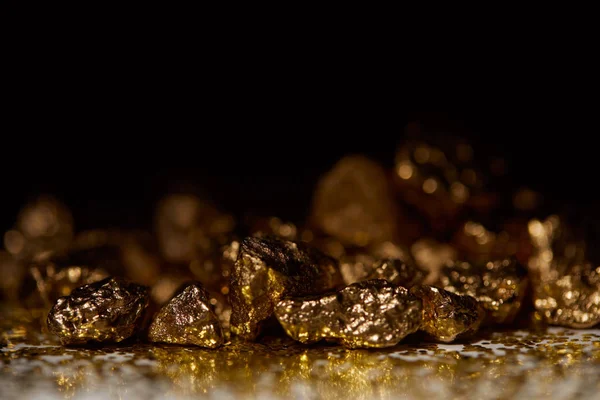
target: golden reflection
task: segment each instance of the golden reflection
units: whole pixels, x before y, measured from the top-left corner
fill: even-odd
[[[336,398],[361,399],[402,397],[411,399],[444,398],[465,399],[477,397],[494,398],[535,397],[547,390],[576,390],[583,396],[594,397],[600,387],[596,379],[600,361],[599,331],[569,332],[555,330],[550,332],[483,332],[480,336],[462,344],[444,345],[418,342],[400,345],[388,350],[349,350],[332,346],[302,346],[285,339],[265,339],[260,343],[233,342],[218,350],[162,345],[138,345],[98,349],[77,348],[66,352],[62,347],[23,347],[3,348],[0,357],[4,373],[17,382],[27,383],[23,395],[28,396],[27,388],[40,384],[41,392],[50,397],[58,394],[67,398],[111,393],[111,397],[164,396],[171,398],[268,398],[272,399],[317,398]],[[42,382],[53,382],[56,393],[51,386],[43,386]],[[21,360],[18,365],[11,360]]]

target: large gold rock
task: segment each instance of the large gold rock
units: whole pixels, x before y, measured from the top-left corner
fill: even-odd
[[[260,332],[262,324],[272,316],[276,304],[285,296],[299,296],[320,293],[341,285],[342,281],[336,260],[301,242],[293,242],[270,238],[247,237],[241,243],[238,256],[231,275],[230,301],[232,306],[231,323],[231,332],[249,340],[255,339]]]
[[[400,342],[403,338],[419,329],[422,318],[422,301],[409,293],[407,289],[392,284],[384,280],[377,279],[360,282],[350,285],[336,293],[300,298],[288,298],[278,302],[275,312],[277,319],[290,337],[303,343],[312,343],[322,340],[338,342],[349,348],[380,348],[393,346]]]
[[[424,285],[411,287],[410,293],[423,300],[423,320],[421,328],[428,336],[431,340],[442,342],[451,342],[457,339],[467,338],[475,334],[484,318],[485,314],[475,298],[467,295],[459,295],[436,287]]]
[[[58,336],[64,345],[78,345],[93,342],[120,342],[132,336],[140,329],[149,300],[148,288],[115,278],[107,278],[101,281],[86,285],[73,290],[69,296],[59,298],[48,314],[47,322],[50,332]]]
[[[210,348],[216,348],[223,344],[223,335],[219,321],[213,310],[208,293],[199,283],[193,283],[186,286],[164,306],[160,310],[154,318],[149,328],[148,339],[152,342],[157,342],[186,345],[193,345]]]
[[[344,245],[364,246],[394,240],[397,235],[397,224],[398,212],[388,182],[384,169],[378,164],[362,156],[347,156],[342,159],[320,180],[314,193],[311,217],[311,223],[319,230],[342,241]]]
[[[485,324],[508,324],[512,322],[521,308],[528,284],[527,273],[524,267],[519,264],[515,258],[491,261],[477,265],[462,261],[452,262],[443,268],[440,280],[442,288],[454,293],[471,296],[477,299],[486,312]]]

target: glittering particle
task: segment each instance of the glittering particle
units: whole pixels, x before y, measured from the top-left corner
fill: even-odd
[[[420,327],[422,306],[421,301],[409,293],[407,289],[396,286],[384,280],[375,279],[352,284],[336,293],[300,298],[288,298],[279,302],[275,310],[276,317],[289,336],[303,343],[312,343],[322,340],[336,341],[349,348],[373,347],[377,348],[394,346],[406,336],[416,331]]]
[[[247,237],[241,244],[238,257],[234,265],[231,277],[230,298],[232,306],[231,323],[232,333],[249,340],[255,339],[260,332],[262,324],[273,315],[273,310],[278,301],[285,296],[299,296],[323,292],[341,285],[342,280],[336,261],[302,242],[285,241],[273,238],[263,238]]]
[[[420,329],[427,333],[428,337],[434,341],[447,342],[451,342],[457,339],[467,338],[476,333],[485,315],[483,310],[479,305],[476,299],[470,296],[464,295],[459,295],[436,287],[424,285],[419,285],[411,288],[410,293],[421,299],[423,303],[423,321]]]
[[[442,269],[440,280],[441,287],[451,292],[463,295],[468,295],[477,299],[486,312],[485,324],[507,324],[512,322],[521,307],[528,283],[526,270],[514,258],[491,261],[484,264],[476,265],[462,261],[452,262]]]
[[[365,246],[386,241],[393,240],[397,234],[398,211],[392,195],[384,169],[378,164],[362,156],[347,156],[341,160],[320,180],[314,193],[311,216],[312,225],[320,231],[336,238],[347,245]]]
[[[120,342],[132,336],[140,327],[149,299],[148,288],[115,278],[107,278],[101,281],[83,286],[73,290],[69,296],[59,298],[48,314],[47,322],[50,332],[58,336],[63,344],[68,345],[84,344],[90,342]]]
[[[149,328],[148,339],[152,342],[159,342],[186,345],[193,345],[210,348],[216,348],[223,344],[223,334],[217,317],[212,309],[212,303],[206,290],[198,283],[194,283],[187,286],[160,309],[154,318]]]

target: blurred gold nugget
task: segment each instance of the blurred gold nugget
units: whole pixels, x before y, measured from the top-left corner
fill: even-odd
[[[394,284],[406,287],[410,287],[423,281],[426,273],[411,263],[411,265],[399,259],[389,258],[377,260],[368,255],[359,253],[353,256],[349,256],[343,257],[340,261],[340,270],[345,283],[350,284],[364,280],[379,279],[384,279]]]
[[[198,283],[191,283],[184,288],[164,306],[160,310],[154,318],[149,328],[148,339],[152,342],[157,342],[186,345],[193,345],[210,348],[216,348],[223,344],[223,334],[217,317],[213,311],[208,292]]]
[[[20,296],[20,291],[22,283],[26,275],[26,265],[8,252],[0,250],[0,298],[14,303],[18,301]]]
[[[531,256],[528,263],[528,267],[532,278],[537,281],[542,281],[555,280],[570,273],[574,270],[580,269],[582,265],[587,264],[585,242],[577,239],[567,224],[565,220],[556,215],[552,215],[543,221],[536,219],[531,220],[528,225],[528,230],[533,248]]]
[[[375,279],[352,284],[335,293],[299,298],[287,298],[279,302],[275,309],[275,315],[287,334],[294,339],[303,343],[313,343],[322,340],[334,341],[350,348],[382,348],[396,345],[406,336],[418,330],[422,317],[422,301],[409,293],[407,289],[392,284],[385,280]]]
[[[250,223],[250,235],[258,237],[264,237],[275,236],[285,240],[291,240],[293,241],[298,239],[298,230],[295,224],[283,221],[277,217],[269,217],[267,218],[254,218]]]
[[[134,335],[141,327],[149,300],[148,288],[121,279],[107,278],[101,281],[83,286],[73,290],[69,296],[59,298],[50,311],[47,318],[47,324],[50,332],[58,336],[63,345],[78,345],[93,342],[120,342]]]
[[[467,338],[476,333],[484,318],[485,314],[483,310],[475,298],[467,295],[459,295],[436,287],[424,285],[419,285],[411,288],[410,293],[422,300],[423,304],[423,321],[420,329],[426,333],[431,340],[442,342],[451,342],[457,339]]]
[[[222,240],[233,231],[235,224],[232,216],[222,213],[210,203],[203,201],[198,197],[190,194],[173,194],[165,197],[158,205],[155,217],[155,223],[160,252],[166,261],[174,263],[189,263],[197,257],[198,252],[202,253],[210,250],[214,247],[214,243]]]
[[[318,183],[313,197],[311,217],[311,224],[324,233],[338,239],[345,245],[364,246],[394,240],[397,235],[397,226],[398,212],[385,170],[378,164],[363,156],[355,155],[342,158],[329,172],[324,175]]]
[[[534,305],[536,310],[548,324],[577,328],[588,328],[600,323],[600,267],[586,260],[584,243],[576,239],[565,222],[557,216],[553,215],[543,221],[533,219],[528,225],[533,247],[533,253],[529,263],[529,269],[533,284]]]
[[[425,215],[434,229],[439,230],[445,230],[454,222],[462,208],[468,207],[484,213],[494,207],[497,202],[497,195],[486,191],[487,178],[480,169],[475,167],[472,147],[466,141],[446,136],[438,138],[431,137],[427,139],[407,140],[397,151],[395,162],[396,181],[399,193],[407,203],[413,205]],[[501,174],[500,162],[496,161],[492,169]]]
[[[497,232],[487,229],[483,224],[472,221],[467,221],[459,227],[453,238],[453,243],[456,249],[460,252],[462,257],[474,263],[481,263],[492,260],[516,256],[523,244],[523,238],[527,236],[526,223],[519,225],[514,221],[510,221],[511,223],[507,228]]]
[[[19,259],[32,260],[46,252],[59,252],[66,249],[70,244],[73,238],[73,218],[68,208],[61,202],[52,196],[42,195],[24,206],[20,211],[14,228],[4,234],[4,245],[7,251]]]
[[[38,265],[33,265],[30,269],[30,273],[36,284],[36,291],[30,295],[29,302],[37,303],[38,297],[41,303],[36,305],[51,306],[61,297],[70,295],[73,290],[81,286],[99,281],[108,277],[108,273],[102,269],[77,266],[60,267],[55,264],[50,262],[42,266]]]
[[[274,308],[278,301],[285,296],[299,296],[320,293],[334,288],[343,284],[336,260],[301,242],[285,241],[273,238],[246,237],[241,243],[238,256],[231,275],[230,301],[232,306],[231,325],[231,332],[248,340],[254,340],[260,332],[262,324],[273,315]]]
[[[500,260],[490,261],[484,264],[475,265],[464,261],[451,262],[443,268],[440,279],[441,287],[453,293],[472,296],[477,299],[486,312],[485,324],[508,324],[512,322],[520,309],[528,286],[527,272],[514,258]]]
[[[411,252],[417,266],[426,272],[426,276],[424,279],[423,283],[431,285],[438,282],[441,270],[447,263],[456,259],[458,254],[455,248],[447,244],[439,242],[431,238],[424,238],[412,244],[411,248]]]

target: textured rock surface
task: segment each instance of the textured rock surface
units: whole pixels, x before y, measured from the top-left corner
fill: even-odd
[[[400,342],[403,338],[417,330],[421,323],[422,304],[420,300],[412,295],[404,288],[396,286],[384,280],[375,279],[361,282],[350,285],[336,293],[304,298],[293,298],[282,300],[277,306],[275,312],[277,318],[289,336],[303,343],[313,343],[324,339],[337,342],[349,348],[373,347],[378,348],[393,346]]]

